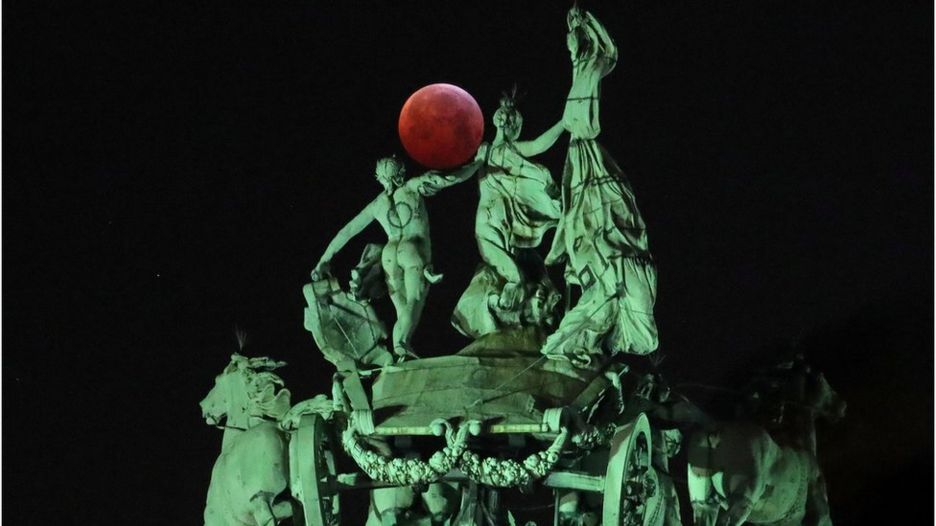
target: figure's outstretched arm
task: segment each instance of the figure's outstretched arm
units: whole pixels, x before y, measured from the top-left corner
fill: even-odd
[[[560,118],[560,120],[538,137],[532,140],[526,141],[517,141],[514,144],[520,154],[525,157],[531,157],[544,152],[554,145],[564,130],[563,122]]]
[[[316,266],[316,272],[321,272],[324,268],[331,260],[335,254],[341,250],[348,242],[366,228],[375,219],[374,210],[377,200],[375,199],[345,225],[339,231],[331,241]]]
[[[470,178],[480,167],[484,161],[477,161],[470,162],[449,173],[443,173],[433,170],[407,181],[407,186],[424,196],[430,196],[434,195],[443,189],[462,182]]]

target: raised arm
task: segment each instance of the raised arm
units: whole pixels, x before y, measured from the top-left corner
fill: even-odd
[[[544,152],[554,145],[564,130],[562,120],[560,120],[545,132],[535,139],[527,141],[518,141],[513,144],[519,153],[525,157],[531,157]]]
[[[366,228],[371,222],[375,220],[374,209],[377,205],[377,199],[375,199],[345,225],[339,231],[327,246],[325,251],[316,266],[315,272],[321,273],[337,252],[338,252],[353,238]]]
[[[591,41],[595,49],[596,59],[604,62],[604,73],[606,74],[612,70],[616,64],[618,56],[617,47],[613,39],[605,28],[591,13],[586,11],[583,17],[583,28]]]
[[[436,171],[430,171],[407,181],[406,185],[420,194],[424,196],[430,196],[434,195],[443,189],[465,181],[473,175],[484,162],[477,160],[470,163],[466,164],[451,172],[446,174]]]

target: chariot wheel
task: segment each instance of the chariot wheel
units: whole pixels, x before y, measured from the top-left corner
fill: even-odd
[[[657,478],[651,466],[652,450],[650,426],[646,416],[641,414],[631,422],[617,429],[612,439],[604,486],[602,521],[603,526],[652,526],[660,523],[662,512]]]
[[[339,493],[335,484],[336,476],[335,458],[332,449],[334,439],[327,422],[318,414],[303,415],[290,443],[290,468],[291,490],[293,497],[302,504],[304,526],[334,526],[340,523],[339,502]]]

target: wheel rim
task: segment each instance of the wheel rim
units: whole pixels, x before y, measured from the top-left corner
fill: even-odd
[[[293,494],[302,504],[306,526],[334,526],[340,522],[339,507],[339,495],[335,484],[336,474],[335,459],[331,446],[334,443],[328,430],[328,423],[320,415],[307,415],[302,418],[291,444],[291,454],[295,456],[293,479]]]
[[[607,526],[644,526],[653,513],[648,513],[650,501],[657,492],[657,483],[651,467],[651,455],[652,448],[649,424],[645,415],[641,414],[631,422],[619,428],[612,439],[610,455],[606,475],[603,508],[603,524]]]

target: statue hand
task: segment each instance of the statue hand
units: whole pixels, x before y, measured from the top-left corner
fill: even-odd
[[[581,24],[586,13],[576,5],[573,5],[569,10],[567,16],[567,22],[570,29],[573,29]]]
[[[425,181],[420,184],[418,190],[423,196],[432,197],[439,193],[441,187],[437,184],[432,184],[432,182],[443,178],[444,174],[437,170],[431,170],[424,173],[421,177]]]
[[[321,260],[316,266],[312,272],[311,277],[313,281],[320,281],[330,274],[330,261],[325,260]]]

